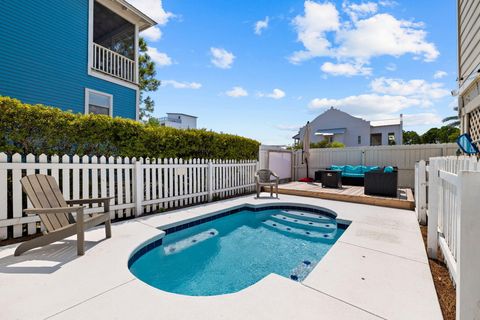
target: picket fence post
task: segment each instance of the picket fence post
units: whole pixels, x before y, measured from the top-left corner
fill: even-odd
[[[213,199],[213,165],[211,160],[209,160],[208,165],[208,177],[207,182],[208,198],[208,202],[211,202]]]
[[[435,259],[437,258],[438,244],[438,231],[439,199],[440,201],[439,192],[439,183],[441,183],[439,176],[438,165],[437,160],[431,160],[429,166],[428,193],[428,223],[427,246],[427,253],[429,258]]]
[[[418,214],[418,220],[421,225],[427,225],[427,216],[426,193],[426,164],[424,160],[418,161],[418,186],[417,184],[418,190],[415,190],[418,199],[418,206],[417,210]]]
[[[135,212],[135,216],[139,216],[143,213],[142,206],[144,190],[143,172],[142,159],[142,158],[139,159],[135,161],[134,169],[133,182],[135,193],[135,208],[136,208]]]
[[[456,312],[456,320],[471,319],[477,319],[480,313],[480,307],[479,303],[480,297],[480,278],[477,271],[480,270],[480,248],[478,244],[478,230],[480,230],[480,221],[478,213],[478,191],[480,188],[480,172],[464,171],[458,172],[459,182],[458,188],[459,194],[459,208],[460,216],[458,230],[458,237],[457,268],[456,299],[457,303]]]

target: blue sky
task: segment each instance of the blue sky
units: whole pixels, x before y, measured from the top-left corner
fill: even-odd
[[[265,144],[290,144],[297,129],[332,105],[367,120],[398,117],[403,112],[405,119],[405,129],[423,132],[433,126],[439,126],[443,117],[453,114],[454,99],[449,92],[456,87],[456,21],[454,1],[330,1],[266,0],[262,1],[228,0],[129,0],[158,21],[159,25],[143,33],[149,45],[151,57],[157,62],[157,75],[164,83],[152,96],[156,104],[155,116],[162,117],[167,112],[181,112],[198,116],[198,127],[255,138]]]

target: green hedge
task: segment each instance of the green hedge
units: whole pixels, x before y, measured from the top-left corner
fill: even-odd
[[[25,154],[31,153],[36,154],[58,155],[69,154],[107,156],[165,158],[183,158],[238,159],[257,159],[259,143],[254,140],[234,135],[196,129],[182,130],[173,128],[147,125],[128,119],[89,114],[85,115],[61,111],[60,109],[38,105],[30,105],[22,103],[18,100],[0,96],[0,151],[10,153],[18,152]]]

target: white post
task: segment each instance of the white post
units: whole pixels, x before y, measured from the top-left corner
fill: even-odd
[[[424,160],[420,160],[418,164],[418,190],[415,190],[416,194],[418,198],[418,206],[417,210],[419,223],[422,225],[426,225],[427,221],[426,195],[426,165]]]
[[[143,212],[142,208],[143,196],[144,186],[143,179],[143,175],[142,158],[139,158],[141,159],[135,161],[134,170],[134,176],[133,174],[134,182],[133,180],[135,191],[135,216],[140,216]]]
[[[480,269],[480,247],[478,243],[478,230],[480,230],[480,218],[478,210],[478,191],[480,188],[480,172],[466,171],[461,171],[459,174],[459,183],[458,187],[459,193],[459,211],[460,215],[458,241],[459,244],[457,254],[457,276],[456,299],[457,303],[456,310],[456,320],[471,319],[477,319],[480,314],[480,277],[478,273]]]
[[[428,223],[427,246],[427,253],[430,258],[435,259],[437,258],[438,244],[438,221],[439,199],[440,201],[439,192],[439,185],[441,182],[439,178],[439,175],[437,163],[434,159],[433,161],[430,161],[429,168],[428,193]]]
[[[207,182],[208,198],[208,202],[211,202],[213,199],[213,167],[211,159],[208,163],[208,177]]]

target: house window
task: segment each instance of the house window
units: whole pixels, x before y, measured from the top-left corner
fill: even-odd
[[[358,143],[360,146],[361,142],[361,136],[358,136]]]
[[[389,133],[388,134],[388,144],[390,145],[394,145],[396,144],[395,139],[395,133],[391,132]]]
[[[382,145],[382,134],[380,133],[374,133],[376,134],[371,134],[370,145],[373,146],[377,146]]]
[[[91,113],[96,114],[100,114],[112,116],[113,112],[113,95],[89,89],[86,89],[85,94],[85,114]]]

